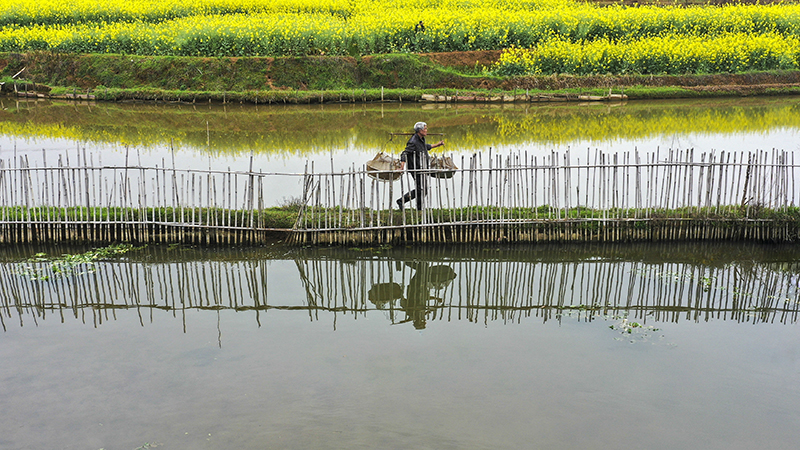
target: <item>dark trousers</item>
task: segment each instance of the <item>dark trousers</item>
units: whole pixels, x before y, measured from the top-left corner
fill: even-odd
[[[427,196],[428,186],[428,181],[426,173],[416,172],[413,175],[415,185],[415,189],[403,195],[403,197],[398,201],[404,204],[412,200],[416,199],[416,206],[417,210],[422,210],[424,197]]]

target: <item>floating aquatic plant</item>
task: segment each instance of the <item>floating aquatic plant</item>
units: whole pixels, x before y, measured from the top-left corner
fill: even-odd
[[[20,265],[17,273],[33,280],[48,281],[67,276],[76,276],[96,272],[96,262],[110,259],[142,247],[136,247],[131,244],[115,244],[76,254],[63,254],[59,256],[49,256],[45,253],[37,253]]]

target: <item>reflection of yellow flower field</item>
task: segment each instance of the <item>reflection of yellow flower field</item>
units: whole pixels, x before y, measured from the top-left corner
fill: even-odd
[[[358,107],[304,107],[278,108],[258,107],[193,109],[177,107],[171,108],[114,104],[98,105],[87,108],[55,103],[51,106],[21,109],[12,114],[0,114],[0,135],[21,139],[61,138],[79,141],[146,147],[210,148],[212,152],[237,154],[251,152],[290,155],[324,153],[350,147],[376,152],[399,153],[404,145],[404,137],[389,138],[392,132],[405,132],[421,115],[418,107],[384,107],[377,105]],[[776,130],[800,130],[800,108],[797,104],[777,99],[736,100],[716,100],[710,104],[693,102],[639,102],[613,107],[598,104],[590,107],[565,105],[517,108],[465,107],[424,110],[424,117],[436,132],[444,133],[447,144],[443,151],[477,151],[501,146],[512,147],[529,144],[566,145],[578,141],[608,142],[618,140],[694,134],[764,133]]]
[[[800,5],[733,5],[721,7],[595,7],[590,4],[568,0],[444,0],[431,5],[405,0],[364,0],[356,2],[341,0],[197,0],[189,3],[177,0],[77,0],[70,2],[9,0],[0,5],[0,51],[48,50],[76,53],[114,53],[155,55],[219,56],[278,55],[336,55],[396,52],[437,52],[517,48],[505,55],[495,70],[504,74],[539,73],[673,73],[798,68],[800,34]],[[418,32],[413,28],[422,19],[426,30]]]

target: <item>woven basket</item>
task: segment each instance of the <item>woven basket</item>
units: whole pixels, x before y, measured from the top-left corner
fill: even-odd
[[[448,179],[453,177],[458,167],[454,163],[451,157],[439,156],[433,156],[430,161],[430,169],[434,169],[429,174],[431,177]]]
[[[380,152],[371,160],[366,163],[366,166],[368,174],[372,178],[384,181],[394,181],[402,176],[401,161],[393,157]]]

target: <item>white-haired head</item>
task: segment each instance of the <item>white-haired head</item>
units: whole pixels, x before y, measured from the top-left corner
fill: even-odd
[[[424,122],[416,122],[414,126],[414,132],[417,133],[427,127],[427,124]]]

